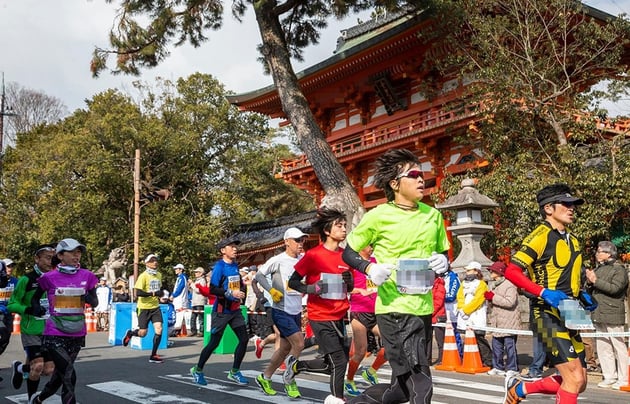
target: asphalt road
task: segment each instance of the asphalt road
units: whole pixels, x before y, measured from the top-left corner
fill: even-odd
[[[260,360],[256,358],[251,344],[242,367],[243,373],[250,378],[250,385],[244,387],[233,384],[226,379],[227,372],[231,366],[232,354],[213,355],[204,369],[209,386],[203,387],[193,384],[188,371],[196,362],[203,343],[202,338],[173,338],[173,346],[160,352],[165,358],[164,364],[153,364],[148,362],[149,351],[140,350],[108,345],[106,332],[88,334],[87,345],[80,353],[76,366],[78,377],[76,389],[79,403],[249,403],[321,403],[328,394],[328,377],[311,374],[298,374],[297,381],[303,396],[300,400],[290,400],[283,392],[279,373],[274,380],[278,395],[272,398],[262,394],[253,379],[264,367],[272,352],[270,347],[266,348]],[[433,371],[434,387],[433,404],[460,403],[474,404],[503,402],[503,378],[484,374],[470,375],[453,372]],[[0,402],[5,403],[27,403],[25,382],[19,391],[10,386],[11,362],[16,359],[23,360],[23,355],[19,335],[14,335],[5,353],[0,356],[0,376],[5,379],[0,384]],[[596,404],[630,402],[630,393],[602,389],[595,387],[600,378],[591,374],[587,391],[580,396],[580,402]],[[519,359],[525,366],[528,362],[531,343],[527,338],[519,338]],[[554,402],[552,397],[531,395],[526,402],[536,404],[548,404]],[[380,381],[388,380],[391,374],[389,366],[385,365],[379,372]],[[313,357],[317,352],[312,348],[305,351],[304,357]],[[356,379],[358,388],[367,388],[359,375]],[[45,401],[49,403],[60,403],[59,395]],[[369,358],[363,364],[369,365]]]

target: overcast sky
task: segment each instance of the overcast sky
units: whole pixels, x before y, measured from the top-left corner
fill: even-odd
[[[199,48],[193,48],[188,45],[171,49],[171,56],[157,68],[144,70],[140,77],[113,75],[104,71],[99,79],[93,79],[89,70],[91,55],[95,46],[108,47],[107,37],[113,23],[118,1],[110,5],[103,0],[0,0],[0,72],[4,72],[5,82],[16,82],[22,86],[59,98],[66,104],[71,112],[78,108],[85,108],[84,100],[92,98],[95,94],[110,88],[116,88],[133,93],[130,83],[138,79],[152,83],[156,76],[175,80],[198,71],[211,74],[224,84],[227,89],[239,93],[254,90],[272,83],[271,77],[263,75],[256,48],[260,38],[255,20],[251,12],[242,24],[234,21],[230,14],[226,15],[222,30],[206,34],[211,39]],[[294,65],[295,72],[300,71],[331,56],[341,30],[356,24],[357,16],[341,22],[332,22],[327,30],[323,32],[319,46],[307,48],[305,63]],[[585,3],[614,15],[630,12],[630,0],[590,0]],[[625,101],[626,112],[630,109],[630,102]],[[225,1],[228,8],[231,2]]]

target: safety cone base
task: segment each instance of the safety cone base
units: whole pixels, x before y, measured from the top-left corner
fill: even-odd
[[[442,364],[433,367],[437,370],[450,371],[454,371],[458,367],[462,365],[458,350],[455,336],[454,331],[451,326],[447,326],[445,333],[445,337],[443,349],[442,360]]]
[[[455,369],[456,372],[472,374],[486,372],[490,370],[491,367],[483,366],[475,335],[472,329],[467,329],[465,336],[465,344],[462,365]]]

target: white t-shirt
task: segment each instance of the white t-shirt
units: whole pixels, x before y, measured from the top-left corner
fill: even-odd
[[[100,286],[96,288],[96,293],[98,300],[98,304],[95,309],[95,312],[99,312],[101,313],[109,311],[110,305],[111,289],[106,286]]]
[[[257,280],[261,286],[269,283],[266,280],[262,282],[261,277],[271,278],[271,287],[280,291],[284,294],[283,299],[279,302],[273,302],[272,307],[279,310],[282,310],[289,314],[294,315],[302,312],[302,293],[289,288],[288,281],[294,271],[294,266],[299,260],[301,256],[294,258],[284,252],[271,258],[259,268],[257,275]]]

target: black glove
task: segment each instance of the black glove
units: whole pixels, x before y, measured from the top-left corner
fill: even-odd
[[[36,317],[41,317],[45,315],[46,314],[46,310],[40,306],[38,305],[39,306],[27,307],[24,312],[26,314],[32,315]]]
[[[354,280],[351,271],[350,272],[349,270],[342,273],[342,278],[347,287],[347,293],[351,292],[354,288]]]
[[[258,302],[262,305],[264,305],[268,303],[268,301],[264,296],[260,296],[262,297],[258,298]]]
[[[324,293],[327,293],[328,289],[328,285],[326,284],[321,280],[313,284],[307,285],[307,294],[311,294],[320,295]]]

